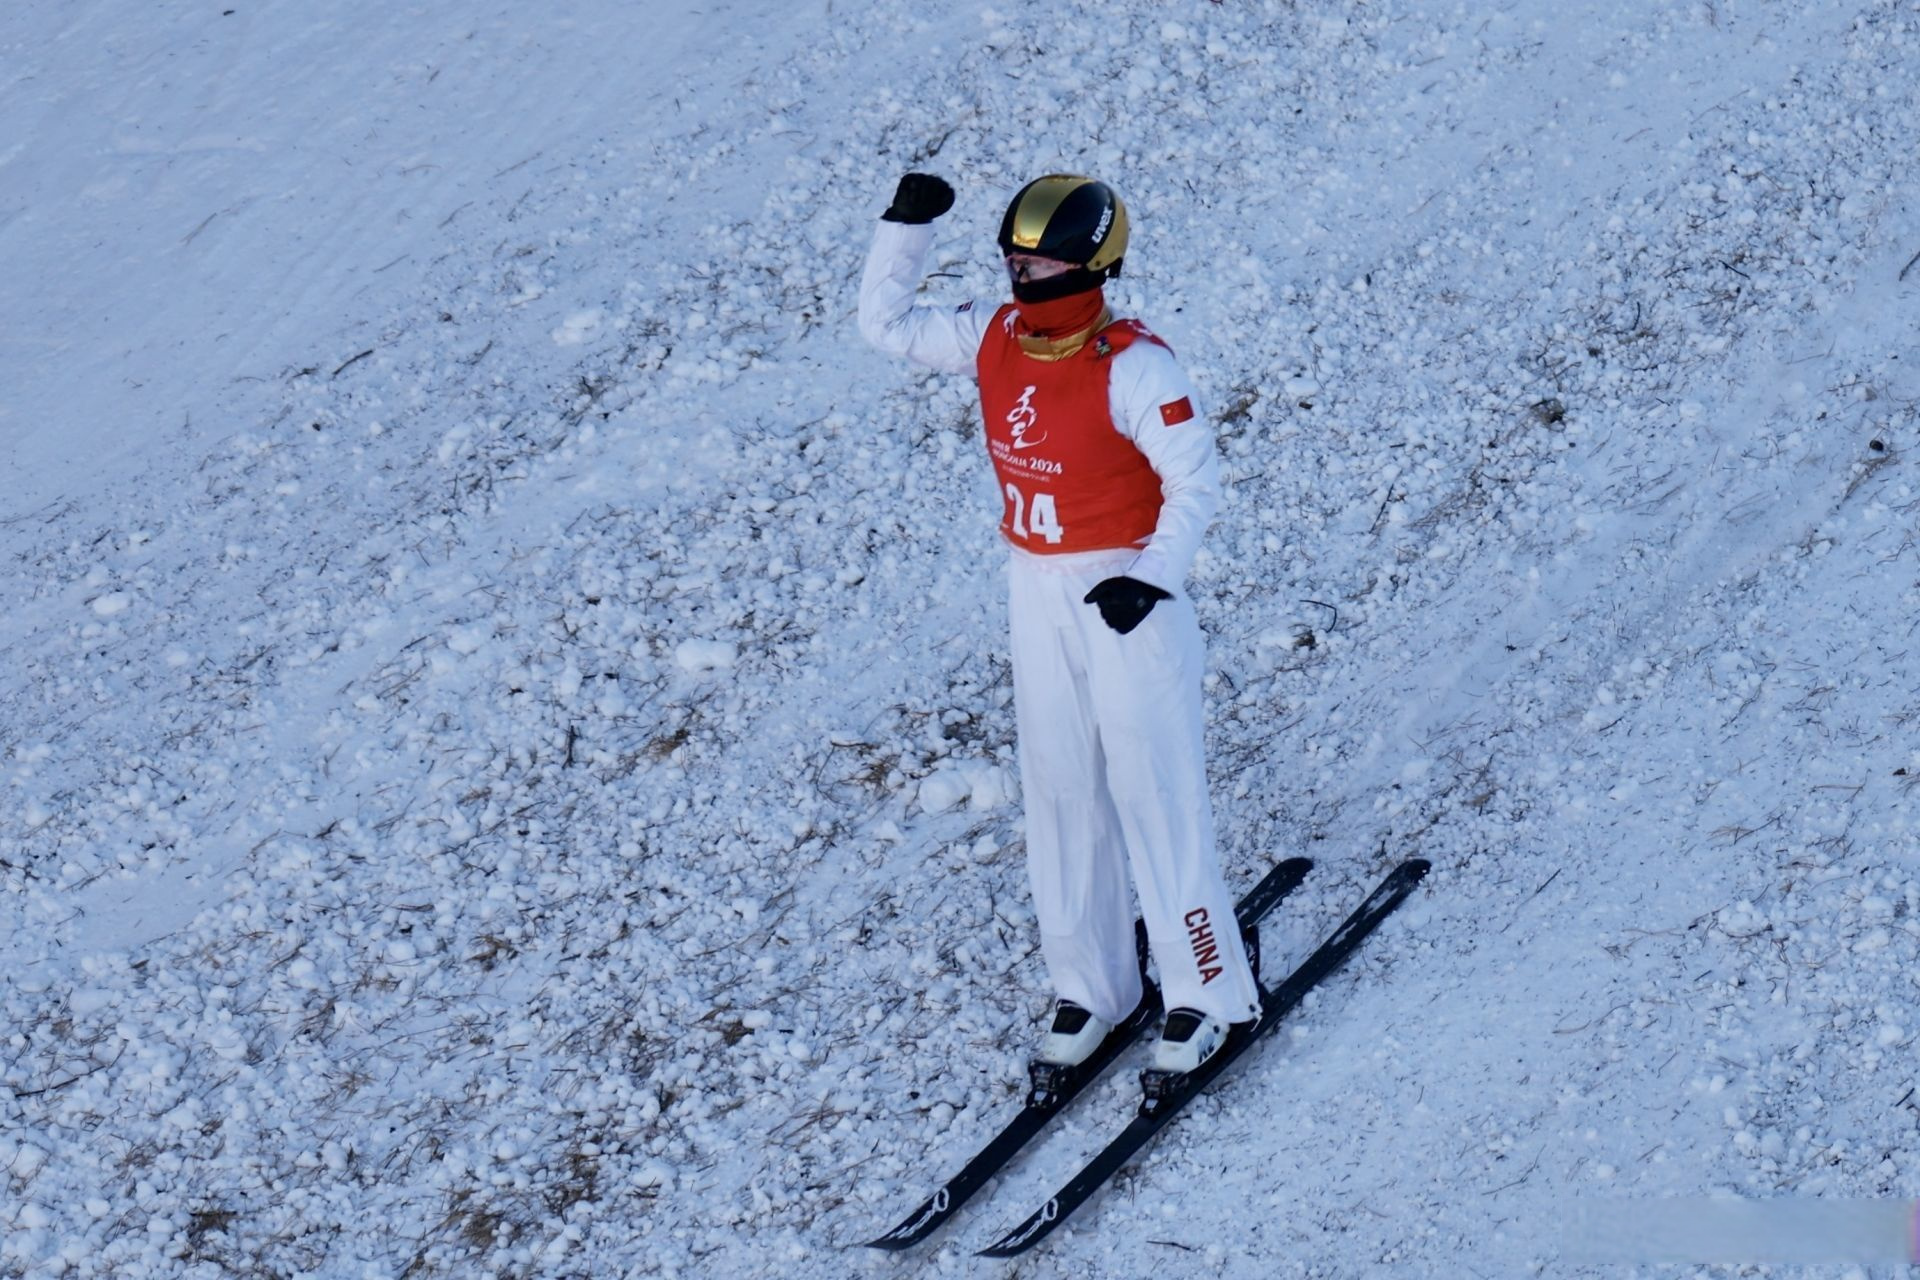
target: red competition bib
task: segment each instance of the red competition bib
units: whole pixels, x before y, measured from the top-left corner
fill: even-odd
[[[977,370],[987,445],[1005,505],[1000,530],[1010,543],[1033,553],[1056,554],[1143,546],[1156,527],[1162,501],[1161,482],[1142,453],[1113,424],[1109,398],[1111,358],[1139,339],[1166,345],[1137,321],[1123,320],[1109,324],[1072,355],[1056,361],[1037,360],[1021,350],[1014,335],[1016,307],[1007,304],[998,311],[978,350]]]

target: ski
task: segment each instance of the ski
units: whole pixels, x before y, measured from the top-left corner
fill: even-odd
[[[1090,1059],[1070,1072],[1035,1072],[1034,1086],[1020,1112],[957,1173],[888,1232],[866,1243],[868,1247],[896,1251],[913,1247],[939,1229],[1061,1111],[1101,1075],[1132,1044],[1157,1021],[1161,1011],[1158,989],[1148,982],[1140,1008],[1112,1031]],[[1290,858],[1279,863],[1236,904],[1236,919],[1243,925],[1256,923],[1300,884],[1313,864],[1306,858]],[[1146,950],[1144,921],[1136,921],[1136,940],[1144,962]]]
[[[1046,1238],[1178,1114],[1180,1110],[1285,1017],[1312,988],[1339,967],[1406,898],[1430,869],[1427,860],[1411,859],[1396,866],[1349,917],[1277,987],[1263,995],[1261,1015],[1249,1025],[1236,1028],[1214,1056],[1187,1075],[1157,1082],[1159,1088],[1144,1097],[1137,1115],[1105,1149],[1098,1153],[1038,1210],[980,1254],[987,1257],[1008,1258],[1023,1254]]]

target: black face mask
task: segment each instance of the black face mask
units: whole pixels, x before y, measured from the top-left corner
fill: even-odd
[[[1021,281],[1010,272],[1012,294],[1017,301],[1029,303],[1046,302],[1100,288],[1105,278],[1103,274],[1080,267],[1059,275],[1043,279]]]

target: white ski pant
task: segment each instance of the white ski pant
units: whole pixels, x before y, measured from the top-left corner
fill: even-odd
[[[1011,647],[1030,879],[1044,956],[1056,993],[1113,1022],[1133,1011],[1141,993],[1128,879],[1137,890],[1167,1007],[1192,1007],[1232,1023],[1257,1016],[1258,995],[1217,860],[1203,752],[1202,641],[1192,607],[1183,593],[1160,602],[1134,631],[1120,636],[1083,597],[1098,581],[1125,572],[1133,552],[1043,557],[1013,551],[1010,570]]]

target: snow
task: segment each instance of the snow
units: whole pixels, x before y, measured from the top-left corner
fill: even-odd
[[[676,663],[684,670],[690,673],[708,673],[732,667],[736,659],[736,647],[726,642],[687,639],[675,646],[674,654]]]
[[[870,226],[902,169],[935,168],[961,193],[936,235],[934,296],[993,296],[992,235],[1005,198],[1035,172],[1092,168],[1126,194],[1137,238],[1116,292],[1179,350],[1214,418],[1230,492],[1190,584],[1209,639],[1208,735],[1223,862],[1236,889],[1293,852],[1319,867],[1264,931],[1269,972],[1304,953],[1390,861],[1418,853],[1436,866],[1421,894],[1259,1054],[1025,1264],[1020,1275],[1607,1275],[1562,1254],[1568,1199],[1920,1197],[1910,1013],[1920,966],[1914,439],[1920,206],[1910,163],[1920,12],[1901,0],[1437,6],[1406,1],[1020,7],[723,3],[681,13],[593,0],[435,10],[139,7],[121,1],[0,17],[0,651],[0,1276],[195,1277],[253,1270],[318,1277],[882,1274],[901,1264],[860,1252],[1000,1125],[1046,1001],[1025,894],[1002,583],[970,386],[891,365],[854,333],[851,296]],[[1056,1186],[1131,1105],[1118,1072],[908,1266],[947,1275]]]

